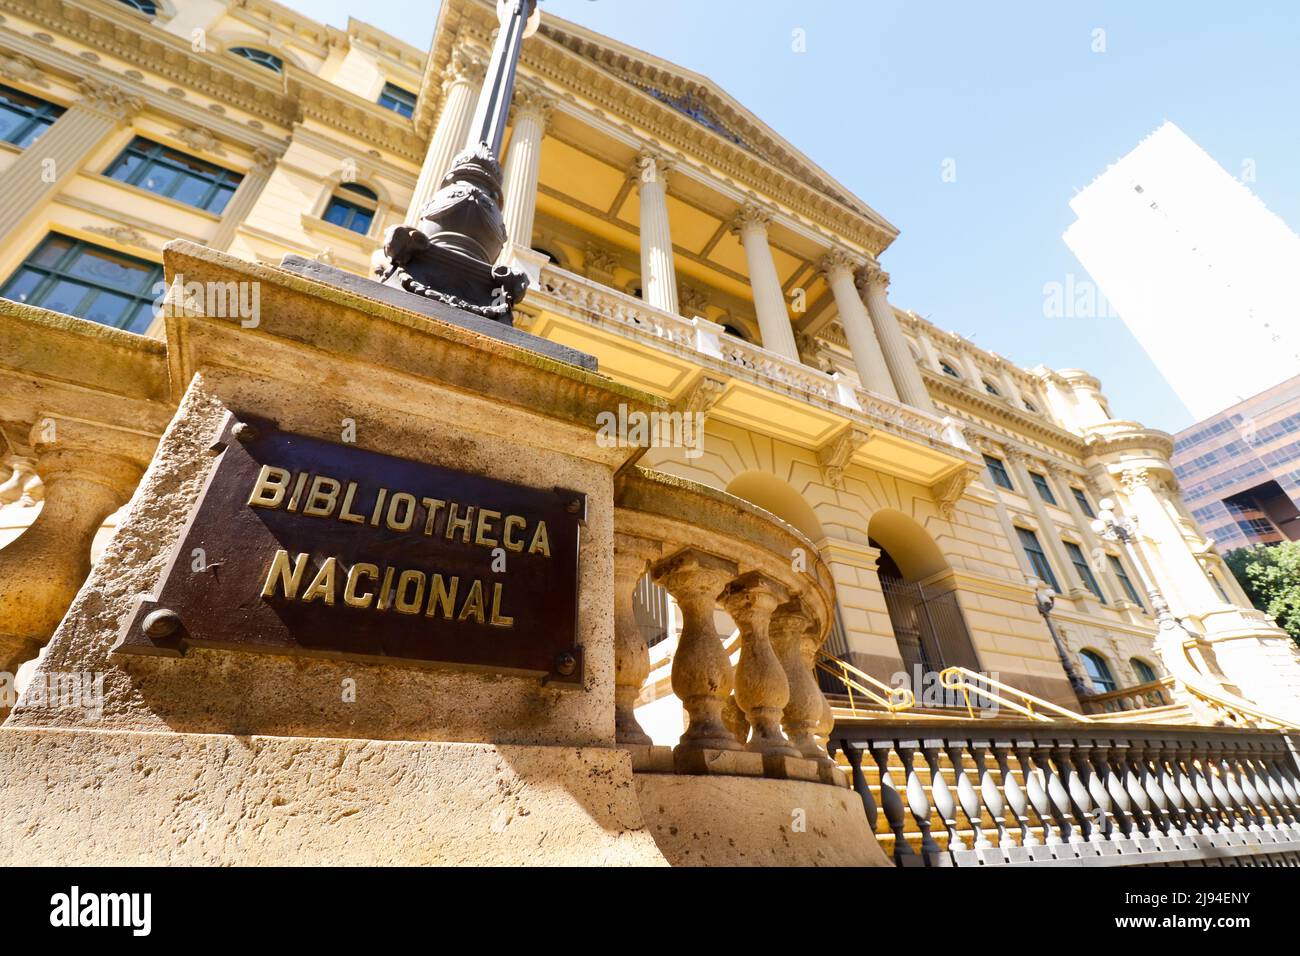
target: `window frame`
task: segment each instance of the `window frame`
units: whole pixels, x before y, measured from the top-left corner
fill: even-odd
[[[1033,570],[1040,580],[1058,594],[1063,594],[1059,581],[1055,574],[1048,557],[1037,534],[1034,530],[1019,525],[1015,525],[1020,544]]]
[[[1053,491],[1046,475],[1035,471],[1030,470],[1028,473],[1036,491],[1041,499],[1047,504],[1054,506],[1059,507],[1059,503]]]
[[[1121,558],[1117,555],[1108,552],[1107,556],[1112,572],[1120,583],[1122,588],[1129,599],[1145,612],[1146,607],[1132,580],[1129,576]]]
[[[43,98],[5,84],[0,84],[0,101],[8,105],[12,104],[12,112],[22,116],[24,108],[31,110],[16,128],[22,135],[14,134],[4,136],[0,141],[20,149],[26,149],[39,139],[66,111],[66,107]],[[34,106],[21,102],[23,99],[31,102]]]
[[[355,182],[343,182],[336,185],[327,196],[319,218],[333,227],[343,229],[361,236],[370,236],[378,219],[381,200],[377,191],[361,183]],[[349,210],[343,222],[335,222],[328,218],[336,204]],[[351,225],[358,213],[364,213],[370,217],[364,231],[355,228]],[[345,190],[353,195],[340,195]]]
[[[1101,589],[1100,584],[1080,546],[1076,543],[1065,539],[1061,539],[1068,557],[1085,587],[1103,604],[1108,603]]]
[[[1073,485],[1070,485],[1070,490],[1075,500],[1083,514],[1089,519],[1096,519],[1096,514],[1084,490]]]
[[[227,48],[227,52],[246,61],[262,67],[280,75],[284,73],[285,62],[283,58],[269,51],[256,47],[252,47],[241,44]]]
[[[1146,661],[1137,657],[1132,657],[1129,661],[1130,666],[1133,670],[1140,684],[1151,683],[1161,680],[1154,667]]]
[[[1098,652],[1090,649],[1082,649],[1079,653],[1079,658],[1083,664],[1085,673],[1090,683],[1098,693],[1106,693],[1120,689],[1119,685],[1105,657]],[[1099,672],[1094,674],[1094,668]]]
[[[1004,460],[988,454],[983,454],[986,468],[995,485],[1009,491],[1017,491],[1008,471]]]
[[[139,305],[157,306],[156,286],[163,280],[163,265],[62,233],[49,231],[31,250],[0,287],[0,296],[9,297],[5,294],[24,273],[34,273],[42,276],[26,299],[18,300],[38,308],[49,308],[44,303],[45,297],[63,280],[91,288],[84,293],[76,311],[63,313],[135,334],[143,334],[157,315],[156,308],[151,310],[148,321],[141,323],[138,317]],[[102,254],[103,258],[123,260],[130,264],[149,267],[145,277],[134,293],[69,270],[87,251]],[[114,325],[90,317],[85,314],[103,292],[136,302],[124,315],[126,323]],[[58,241],[65,241],[71,244],[50,266],[35,262],[46,247]]]
[[[104,171],[106,177],[156,195],[218,216],[222,215],[243,179],[243,174],[193,156],[143,136],[136,136],[114,159]],[[178,173],[165,190],[154,190],[143,183],[153,169],[165,169]],[[208,184],[201,203],[192,203],[175,195],[188,180]],[[129,161],[133,156],[142,160],[136,168],[130,170]],[[219,208],[213,208],[211,203],[221,195],[226,198]],[[114,175],[119,168],[126,168],[130,172],[125,176]],[[185,167],[191,165],[206,168],[200,171]],[[179,157],[181,164],[169,157]]]
[[[412,118],[418,101],[418,94],[396,84],[386,80],[382,87],[377,101],[378,105],[406,118]],[[397,104],[402,105],[409,105],[410,112],[405,112],[385,103],[385,97]],[[390,91],[395,91],[402,95],[401,97],[394,97]],[[410,102],[407,104],[403,97],[410,97]]]

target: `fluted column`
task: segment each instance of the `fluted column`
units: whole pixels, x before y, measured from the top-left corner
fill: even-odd
[[[632,170],[639,194],[640,214],[640,249],[642,298],[646,303],[675,315],[679,312],[678,292],[667,204],[667,179],[672,167],[663,158],[644,151],[639,156]]]
[[[651,574],[677,601],[683,613],[683,628],[672,664],[671,687],[688,714],[688,725],[677,746],[676,751],[697,751],[706,749],[739,750],[744,747],[723,722],[722,709],[734,686],[732,667],[714,624],[713,613],[719,596],[728,583],[736,577],[738,569],[734,563],[688,548],[655,565]]]
[[[889,275],[874,264],[870,264],[858,275],[858,286],[864,299],[887,365],[900,399],[913,407],[933,413],[935,409],[915,360],[887,297]]]
[[[404,221],[408,225],[417,225],[423,208],[437,191],[454,157],[465,148],[478,95],[485,74],[486,64],[478,54],[462,47],[453,50],[443,83],[444,98],[438,121],[430,141]]]
[[[4,188],[0,190],[0,235],[11,236],[32,213],[65,182],[79,170],[87,158],[105,138],[142,108],[142,101],[120,87],[88,79],[79,83],[80,97],[4,172]]]
[[[244,176],[223,211],[217,229],[207,244],[210,248],[223,251],[229,249],[239,228],[248,217],[268,182],[280,156],[260,148],[255,151],[255,163]]]
[[[138,435],[81,422],[46,418],[34,426],[32,440],[46,497],[40,514],[16,540],[0,550],[0,672],[15,672],[20,665],[35,656],[53,633],[90,570],[90,553],[94,538],[105,519],[128,499],[136,486],[151,449],[151,441]]]
[[[825,256],[818,265],[831,289],[852,357],[864,387],[870,391],[895,399],[899,397],[871,320],[854,283],[854,262],[845,252],[836,249]]]
[[[540,88],[521,85],[515,92],[513,100],[513,129],[504,167],[504,199],[503,215],[509,244],[506,248],[531,249],[534,225],[539,175],[541,143],[553,106],[551,98]]]
[[[788,596],[782,585],[756,572],[751,572],[734,581],[721,596],[722,603],[740,630],[741,652],[735,675],[736,702],[743,711],[751,731],[748,749],[759,753],[797,757],[802,754],[787,740],[781,728],[781,718],[790,696],[788,680],[770,640],[769,627],[773,612]]]
[[[1158,584],[1166,599],[1175,602],[1175,613],[1181,616],[1219,605],[1221,601],[1200,564],[1188,546],[1180,528],[1166,509],[1161,497],[1162,480],[1148,469],[1134,468],[1123,472],[1121,482],[1125,498],[1130,506],[1129,511],[1137,517],[1142,536],[1154,541],[1158,560],[1148,560],[1149,566],[1158,579]]]
[[[782,289],[770,248],[767,230],[771,220],[767,213],[754,205],[745,205],[737,215],[733,223],[733,229],[739,236],[745,252],[763,348],[798,362],[799,356]]]

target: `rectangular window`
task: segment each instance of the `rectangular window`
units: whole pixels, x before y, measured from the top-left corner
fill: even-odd
[[[1098,582],[1084,554],[1079,546],[1073,542],[1063,541],[1066,551],[1080,578],[1086,587],[1104,604],[1106,603]]]
[[[1023,548],[1036,575],[1056,592],[1062,593],[1057,579],[1036,535],[1032,530],[1017,526],[1016,529]]]
[[[1014,490],[1014,486],[1002,460],[986,454],[984,460],[989,473],[995,484],[1007,490]]]
[[[1145,611],[1145,606],[1134,585],[1129,577],[1121,560],[1116,555],[1108,555],[1108,560],[1113,573],[1120,583],[1125,593],[1131,601]]]
[[[1097,517],[1085,493],[1082,489],[1075,487],[1071,487],[1071,491],[1079,507],[1084,515],[1090,519]]]
[[[201,209],[216,213],[222,212],[242,179],[240,174],[189,156],[138,136],[106,170],[106,176]]]
[[[1058,504],[1050,485],[1045,475],[1030,471],[1030,475],[1032,482],[1043,501],[1054,506]]]
[[[0,140],[22,148],[27,147],[49,127],[65,110],[61,107],[0,84]]]
[[[125,255],[51,232],[0,289],[1,297],[138,333],[144,332],[152,321],[158,293],[154,287],[162,281],[163,271],[161,265]]]
[[[385,83],[378,102],[382,106],[408,118],[412,118],[418,95],[391,83]]]

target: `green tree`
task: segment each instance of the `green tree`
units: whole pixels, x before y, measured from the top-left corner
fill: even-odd
[[[1225,557],[1225,561],[1256,607],[1274,616],[1280,626],[1300,644],[1300,542],[1285,542],[1273,545],[1264,545],[1231,551]]]

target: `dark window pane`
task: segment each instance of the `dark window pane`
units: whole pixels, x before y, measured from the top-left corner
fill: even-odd
[[[323,218],[328,222],[338,225],[343,226],[347,220],[352,208],[347,204],[338,200],[333,200],[326,209]]]
[[[208,181],[189,175],[182,175],[180,182],[172,194],[172,198],[191,205],[203,208],[208,195],[212,188],[212,184]]]
[[[350,227],[353,231],[363,234],[368,233],[373,217],[373,213],[369,211],[357,210],[353,217]]]
[[[3,288],[3,297],[13,300],[26,303],[33,292],[44,278],[43,274],[24,267],[18,271]]]
[[[121,326],[134,310],[135,300],[125,296],[107,292],[99,292],[81,317],[107,325],[114,326]]]
[[[121,326],[128,331],[139,333],[144,333],[154,319],[155,309],[153,302],[148,302],[137,305],[129,322]]]
[[[41,243],[37,250],[29,259],[30,263],[51,268],[55,266],[64,255],[74,245],[73,241],[64,237],[51,237]]]
[[[56,281],[39,303],[43,308],[74,315],[79,315],[82,303],[90,290],[89,286],[63,279]]]
[[[209,211],[216,213],[223,212],[235,190],[236,186],[228,184],[222,184],[217,190],[215,195],[208,206]]]

